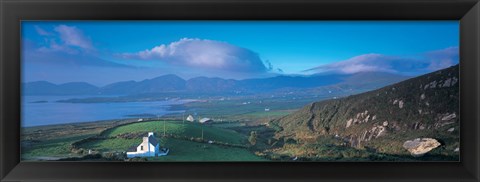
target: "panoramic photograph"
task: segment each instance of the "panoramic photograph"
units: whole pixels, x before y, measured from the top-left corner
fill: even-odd
[[[459,53],[459,21],[22,21],[21,26],[21,122],[21,161],[152,162],[431,162],[460,160]]]

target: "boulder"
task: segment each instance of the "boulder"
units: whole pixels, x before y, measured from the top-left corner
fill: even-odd
[[[423,100],[426,98],[426,97],[424,93],[423,94],[422,93],[420,97],[422,101]]]
[[[353,119],[350,119],[347,121],[346,128],[350,127],[353,121]]]
[[[456,118],[456,114],[455,113],[451,114],[447,113],[444,117],[443,116],[441,120],[443,121],[446,121]]]
[[[403,100],[400,100],[399,103],[399,107],[401,110],[404,106],[404,104]]]
[[[409,151],[412,156],[418,157],[422,156],[432,150],[440,146],[441,145],[436,139],[430,138],[417,138],[413,140],[409,140],[405,142],[404,141],[403,147]]]
[[[454,149],[454,152],[459,152],[460,151],[459,147],[458,147]]]

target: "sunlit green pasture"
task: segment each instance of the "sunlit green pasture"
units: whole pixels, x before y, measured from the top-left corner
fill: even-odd
[[[232,130],[215,127],[207,124],[203,126],[198,123],[191,123],[186,120],[184,124],[182,121],[167,121],[164,123],[164,121],[152,121],[148,122],[145,122],[130,124],[114,128],[107,131],[102,134],[105,136],[110,137],[114,137],[121,134],[129,133],[150,132],[154,132],[157,137],[163,136],[164,132],[164,125],[165,123],[165,135],[174,135],[179,137],[196,138],[201,138],[203,129],[204,140],[209,140],[216,141],[224,143],[237,144],[242,144],[246,143],[246,137]]]

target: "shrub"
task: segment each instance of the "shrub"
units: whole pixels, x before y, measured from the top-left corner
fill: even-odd
[[[250,134],[250,138],[249,136],[248,140],[253,147],[256,143],[257,141],[257,135],[256,131],[251,131]]]

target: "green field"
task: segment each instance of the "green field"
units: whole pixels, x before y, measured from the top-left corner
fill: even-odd
[[[35,160],[43,158],[54,158],[73,157],[78,155],[72,153],[70,149],[71,149],[71,143],[94,135],[89,134],[87,135],[83,135],[61,138],[55,139],[51,139],[39,142],[30,147],[22,147],[21,153],[24,160]]]
[[[247,139],[246,140],[246,136],[240,134],[232,130],[220,128],[208,125],[203,125],[196,123],[190,123],[185,121],[184,125],[181,121],[166,121],[165,123],[166,135],[174,135],[179,137],[196,138],[201,138],[202,132],[202,128],[203,126],[204,140],[209,140],[232,144],[245,144]],[[130,124],[118,127],[108,130],[101,134],[107,137],[113,137],[117,136],[121,134],[132,133],[139,133],[154,132],[157,137],[163,136],[164,130],[164,121],[152,121],[150,122],[146,122]]]
[[[267,97],[243,96],[245,97],[232,97],[231,100],[218,100],[205,98],[209,102],[191,102],[180,105],[171,106],[173,110],[185,110],[186,115],[196,113],[203,117],[215,118],[236,121],[253,121],[257,119],[266,119],[269,117],[272,119],[286,115],[299,108],[303,107],[304,105],[318,100],[320,98],[298,98],[293,101],[292,96],[284,97],[277,97],[273,98]],[[171,114],[177,117],[181,118],[181,114]],[[269,108],[271,111],[266,112],[264,108]]]
[[[213,144],[195,142],[186,140],[170,138],[161,138],[160,141],[162,147],[166,147],[170,149],[169,155],[165,156],[148,158],[148,161],[219,161],[261,161],[266,159],[257,156],[246,149],[226,146],[221,146]],[[141,141],[141,139],[130,140],[120,139],[108,139],[95,142],[88,143],[82,146],[103,152],[111,152],[115,151],[118,152],[125,151],[125,149],[132,145],[138,145]]]
[[[93,141],[82,144],[80,147],[86,149],[90,149],[101,152],[124,152],[130,147],[135,145],[139,145],[142,141],[142,138],[134,139],[124,139],[115,138],[111,139],[106,139]]]
[[[258,112],[254,112],[246,114],[244,115],[247,116],[251,116],[253,118],[276,118],[280,117],[285,116],[295,111],[296,110],[278,110],[280,111],[275,111],[263,112],[265,111]]]
[[[261,161],[267,159],[257,156],[246,148],[240,146],[247,146],[247,140],[245,136],[232,130],[210,126],[203,126],[205,141],[210,140],[214,141],[213,145],[196,141],[192,141],[191,138],[197,139],[201,137],[202,126],[197,123],[186,123],[184,124],[180,121],[166,121],[165,125],[167,137],[163,137],[164,121],[151,121],[124,125],[107,130],[101,134],[108,139],[101,139],[83,143],[80,147],[86,149],[91,149],[100,152],[125,152],[129,147],[138,145],[142,140],[142,138],[127,139],[118,137],[119,135],[133,133],[144,133],[154,131],[160,142],[161,147],[165,147],[170,149],[169,155],[165,156],[148,158],[149,161]],[[224,144],[219,146],[218,142]]]
[[[233,147],[215,145],[213,144],[204,144],[190,141],[186,140],[182,140],[169,138],[165,140],[167,141],[162,140],[162,144],[170,149],[169,155],[160,157],[148,158],[149,161],[200,161],[204,162],[213,161],[266,161],[266,159],[260,157],[255,155],[251,152],[246,149]]]

